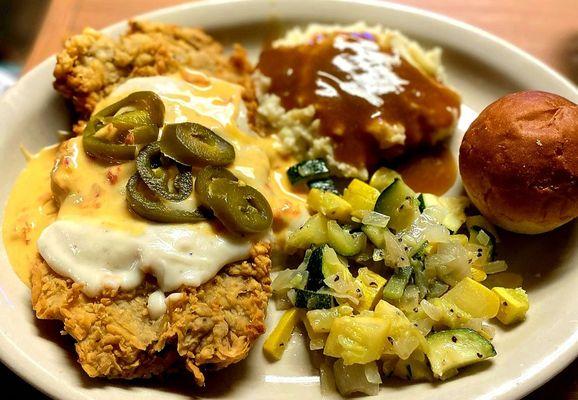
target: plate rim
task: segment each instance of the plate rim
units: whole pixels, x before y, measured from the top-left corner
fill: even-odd
[[[314,0],[321,3],[347,3],[353,6],[363,6],[376,7],[425,17],[473,34],[479,37],[485,42],[504,49],[549,75],[578,98],[578,87],[559,72],[541,60],[510,42],[479,27],[439,13],[413,6],[378,0]],[[557,375],[578,357],[578,331],[563,342],[559,343],[556,352],[542,363],[539,370],[530,375],[525,375],[525,380],[517,381],[508,391],[496,394],[489,393],[479,398],[505,400],[520,398],[532,392]],[[55,377],[47,372],[32,372],[29,367],[36,366],[33,360],[23,361],[30,358],[0,329],[0,362],[29,384],[49,397],[67,400],[76,400],[75,394],[67,391],[65,386],[55,384]],[[131,19],[153,20],[184,10],[190,11],[199,8],[225,6],[250,2],[268,5],[291,2],[293,0],[197,0],[154,10],[136,15],[107,26],[98,30],[104,33],[113,35],[127,26],[127,22]],[[10,101],[10,97],[29,81],[35,79],[37,75],[53,69],[56,54],[52,54],[30,70],[24,75],[0,97],[0,106]],[[91,397],[82,396],[87,399]]]

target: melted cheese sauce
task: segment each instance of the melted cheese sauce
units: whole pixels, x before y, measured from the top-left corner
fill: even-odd
[[[81,138],[73,138],[45,157],[45,163],[30,163],[23,174],[43,182],[44,198],[50,200],[52,196],[60,206],[56,220],[54,206],[51,219],[33,226],[30,242],[38,242],[38,248],[42,256],[57,273],[84,284],[84,292],[92,297],[107,288],[128,290],[139,286],[147,273],[156,276],[161,291],[172,291],[183,285],[197,286],[209,280],[226,264],[248,258],[252,242],[260,238],[239,238],[228,233],[216,222],[205,222],[194,224],[159,224],[144,220],[132,213],[126,205],[125,188],[126,182],[135,171],[134,162],[117,165],[103,164],[87,156],[83,150]],[[230,168],[239,178],[263,193],[270,202],[274,216],[273,238],[282,238],[287,228],[307,215],[305,199],[300,195],[292,193],[284,172],[295,160],[280,158],[273,149],[271,139],[259,137],[249,129],[240,86],[188,71],[186,77],[191,83],[177,76],[134,78],[121,85],[97,107],[97,111],[123,98],[134,91],[151,90],[159,95],[165,105],[165,123],[192,121],[205,125],[226,139],[235,147],[236,159]],[[30,223],[31,217],[13,207],[5,211],[12,219],[6,219],[5,230],[15,231],[14,219]],[[30,185],[16,183],[9,202],[16,204],[19,198],[29,196]],[[22,276],[26,275],[31,262],[22,259]],[[6,241],[9,252],[17,253],[15,243]],[[196,202],[193,197],[184,202],[183,206],[194,207]],[[29,209],[36,209],[41,201],[30,201]],[[55,159],[50,181],[47,176]],[[36,247],[32,246],[31,254],[36,255]]]
[[[11,264],[17,275],[25,284],[29,285],[31,265],[38,260],[37,241],[42,230],[56,219],[58,208],[53,199],[50,183],[50,174],[57,151],[57,146],[51,146],[43,150],[30,159],[26,167],[18,177],[13,187],[4,211],[4,220],[2,233],[5,247]]]

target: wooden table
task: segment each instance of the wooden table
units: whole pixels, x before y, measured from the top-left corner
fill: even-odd
[[[399,0],[397,2],[416,6],[453,17],[480,27],[509,41],[541,59],[574,81],[578,83],[578,0],[478,0],[474,1],[454,0]],[[53,0],[48,9],[47,15],[24,70],[29,69],[45,58],[60,50],[63,39],[72,34],[78,33],[86,26],[100,28],[122,19],[158,8],[184,2],[180,0]],[[578,361],[575,361],[570,367],[527,398],[532,400],[543,399],[557,399],[578,400]],[[6,368],[0,365],[0,383],[6,388],[16,389],[20,396],[27,398],[44,398],[41,394],[21,380]]]

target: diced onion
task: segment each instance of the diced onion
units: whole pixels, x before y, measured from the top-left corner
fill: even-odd
[[[491,242],[491,238],[490,237],[484,230],[480,230],[477,235],[476,238],[476,239],[478,242],[479,243],[485,246],[486,246]]]
[[[496,330],[497,329],[493,326],[485,322],[483,322],[482,325],[481,332],[486,338],[491,339],[494,337]]]
[[[360,364],[344,365],[343,360],[339,358],[334,364],[334,373],[336,385],[340,393],[345,396],[355,393],[363,393],[369,395],[378,395],[380,382],[369,382],[366,372],[366,366]],[[375,378],[370,371],[373,381]],[[374,369],[378,369],[376,365]]]
[[[365,225],[374,226],[382,228],[385,228],[389,222],[390,217],[375,211],[370,211],[363,216],[362,223]]]
[[[440,321],[443,317],[443,311],[438,308],[434,305],[425,299],[423,299],[420,304],[426,315],[434,321]]]
[[[371,362],[364,365],[365,369],[365,375],[367,379],[368,382],[375,384],[381,384],[382,380],[376,362]]]
[[[336,389],[334,376],[333,373],[333,368],[329,360],[325,356],[323,360],[320,364],[319,371],[320,369],[320,379],[321,391],[322,395],[327,395],[334,394]]]
[[[384,251],[385,250],[376,248],[377,249],[374,249],[372,257],[373,261],[377,261],[376,262],[384,260]]]
[[[503,260],[498,260],[500,261],[495,261],[488,263],[483,267],[486,274],[495,274],[497,273],[506,271],[508,268],[507,263]]]

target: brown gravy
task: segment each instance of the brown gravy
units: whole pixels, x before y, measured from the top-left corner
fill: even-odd
[[[446,146],[432,149],[424,153],[419,153],[400,163],[395,169],[401,174],[404,182],[416,192],[425,193],[431,193],[437,195],[442,195],[453,186],[457,177],[457,166],[455,158],[451,152]]]
[[[328,35],[322,34],[314,38],[310,43],[293,47],[279,47],[266,49],[261,53],[258,67],[260,71],[271,79],[270,92],[277,94],[286,109],[314,106],[321,123],[321,133],[334,138],[336,158],[357,166],[374,166],[382,159],[402,153],[404,149],[432,143],[437,130],[451,127],[459,110],[460,100],[458,94],[434,79],[424,74],[404,59],[389,49],[382,49],[373,35],[366,33],[339,33]],[[379,138],[386,136],[383,125],[396,123],[404,125],[406,137],[404,145],[397,145],[385,151],[379,144]]]

